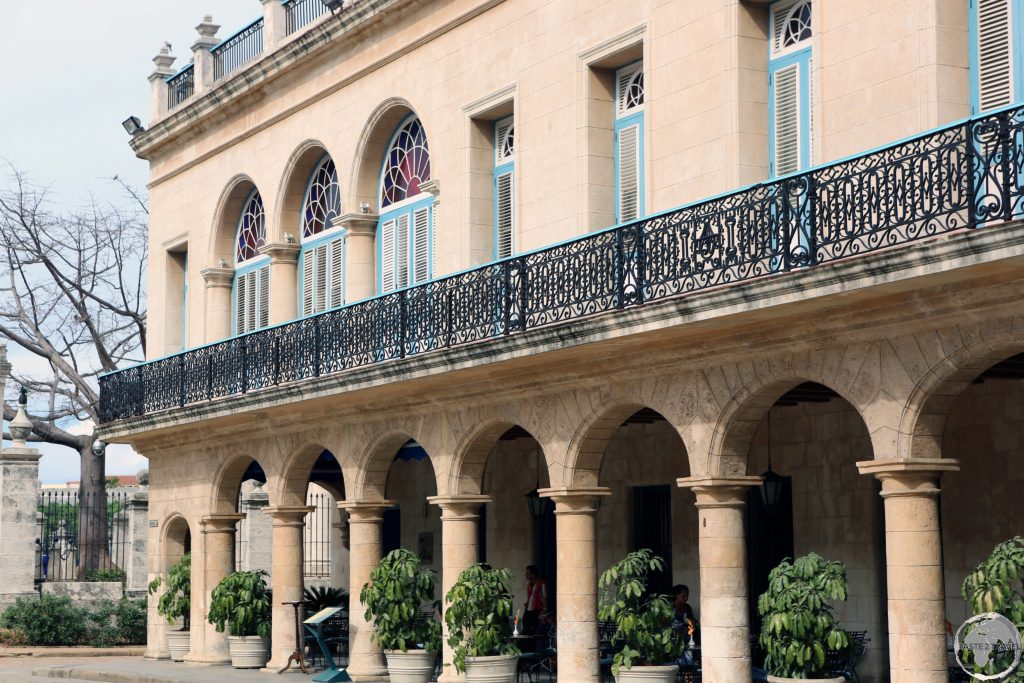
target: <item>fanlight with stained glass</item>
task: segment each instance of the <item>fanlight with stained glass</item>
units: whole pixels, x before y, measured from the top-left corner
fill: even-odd
[[[325,157],[314,170],[307,189],[302,210],[302,234],[305,239],[332,227],[332,222],[340,214],[340,194],[336,168],[330,157]]]
[[[414,117],[403,124],[395,135],[385,157],[384,167],[380,195],[381,209],[415,196],[421,192],[420,184],[430,179],[430,161],[426,135],[420,120]]]
[[[799,2],[791,8],[786,18],[782,35],[781,47],[785,48],[811,38],[812,32],[811,16],[812,12],[811,2],[808,0],[803,2]]]
[[[236,251],[236,262],[240,263],[253,258],[259,255],[259,249],[265,245],[265,231],[264,212],[262,200],[258,191],[253,191],[247,199],[243,206],[238,225]]]

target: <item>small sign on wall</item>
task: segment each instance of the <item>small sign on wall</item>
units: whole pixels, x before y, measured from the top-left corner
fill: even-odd
[[[159,520],[155,519],[151,519],[149,520],[148,520],[150,529],[151,528],[158,528],[159,526]]]

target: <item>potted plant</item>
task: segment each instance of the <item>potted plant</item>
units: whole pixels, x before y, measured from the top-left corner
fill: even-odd
[[[224,632],[227,627],[229,634],[228,639],[229,651],[234,668],[263,668],[269,657],[269,641],[272,610],[271,593],[266,584],[267,571],[261,570],[233,572],[220,581],[212,592],[207,620],[215,626],[217,632]]]
[[[190,649],[190,584],[191,574],[189,553],[185,553],[168,571],[166,591],[158,599],[157,612],[168,620],[169,624],[173,625],[180,620],[181,626],[180,630],[171,630],[167,631],[168,650],[172,661],[183,661]],[[148,585],[150,595],[155,594],[163,582],[161,577],[157,577]]]
[[[598,585],[601,595],[598,614],[599,620],[616,624],[611,643],[618,649],[612,660],[612,672],[620,682],[635,681],[662,681],[674,683],[678,672],[678,659],[682,644],[673,626],[674,610],[668,596],[649,593],[647,587],[648,574],[664,570],[664,561],[648,549],[642,549],[631,553],[601,574]]]
[[[387,554],[371,573],[369,579],[360,591],[360,600],[366,607],[365,618],[375,624],[373,639],[384,649],[391,683],[429,683],[441,642],[441,624],[434,616],[441,604],[434,599],[436,572],[421,566],[421,559],[407,548],[399,548]],[[430,614],[425,616],[421,609],[424,604],[430,604]]]
[[[849,635],[837,624],[830,600],[846,600],[848,589],[845,567],[842,562],[825,560],[814,552],[792,561],[785,559],[769,573],[769,589],[758,598],[758,609],[762,622],[759,641],[766,654],[765,667],[769,673],[768,680],[772,683],[812,680],[842,683],[845,678],[831,675],[828,666],[828,652],[841,653],[850,646]]]
[[[449,631],[448,643],[453,649],[453,662],[458,672],[465,673],[468,683],[514,683],[520,650],[511,642],[511,628],[509,624],[512,614],[513,600],[509,587],[513,576],[509,569],[495,569],[483,564],[475,564],[462,572],[446,596],[445,620]]]
[[[993,633],[999,633],[998,628],[992,628],[991,618],[979,616],[995,613],[1005,617],[1019,632],[1024,624],[1024,537],[1017,536],[997,545],[989,557],[975,568],[963,581],[961,592],[977,619],[970,620],[958,629],[954,643],[959,648],[958,657],[963,666],[970,669],[972,674],[990,676],[992,680],[1007,676],[1007,680],[1019,680],[1020,675],[1024,673],[1024,661],[1019,661],[1014,668],[1013,661],[1017,653],[1013,647],[990,648],[980,662],[975,648],[965,646],[972,638],[971,634],[980,627],[991,627]]]

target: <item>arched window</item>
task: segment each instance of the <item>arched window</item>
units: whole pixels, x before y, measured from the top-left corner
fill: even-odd
[[[300,257],[301,297],[302,315],[307,316],[342,305],[344,290],[344,232],[334,225],[334,220],[340,215],[341,209],[339,185],[335,164],[328,155],[324,155],[315,166],[308,182],[302,206],[302,248]]]
[[[429,280],[432,275],[433,219],[434,196],[421,190],[422,185],[431,179],[430,159],[426,133],[418,117],[412,116],[400,124],[387,147],[382,170],[380,189],[380,219],[378,225],[378,290],[384,293]]]
[[[234,325],[236,334],[241,334],[265,327],[269,324],[269,258],[258,251],[266,244],[264,208],[259,192],[254,189],[243,203],[236,234],[234,293]]]
[[[796,44],[812,37],[812,26],[811,22],[812,8],[810,0],[805,0],[794,5],[784,16],[780,38],[780,47],[785,48]]]
[[[811,108],[812,46],[812,2],[808,0],[781,0],[771,6],[772,36],[769,61],[770,172],[775,177],[807,169],[812,163],[813,118]]]

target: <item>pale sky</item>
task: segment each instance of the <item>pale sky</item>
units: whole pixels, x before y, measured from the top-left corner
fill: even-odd
[[[260,0],[178,0],[125,2],[109,0],[54,0],[48,1],[0,0],[0,163],[8,161],[40,185],[50,185],[51,197],[67,206],[85,203],[91,193],[99,199],[117,201],[122,193],[109,179],[116,174],[142,189],[147,179],[147,163],[135,157],[120,121],[135,114],[148,126],[150,115],[150,85],[147,79],[154,66],[151,60],[165,41],[172,43],[176,69],[188,63],[196,33],[194,28],[206,13],[222,26],[217,36],[227,37],[262,14]],[[39,475],[46,484],[79,479],[78,455],[68,449],[44,446]],[[123,446],[108,449],[107,474],[134,474],[146,461]],[[38,364],[8,344],[9,358],[22,372]]]

